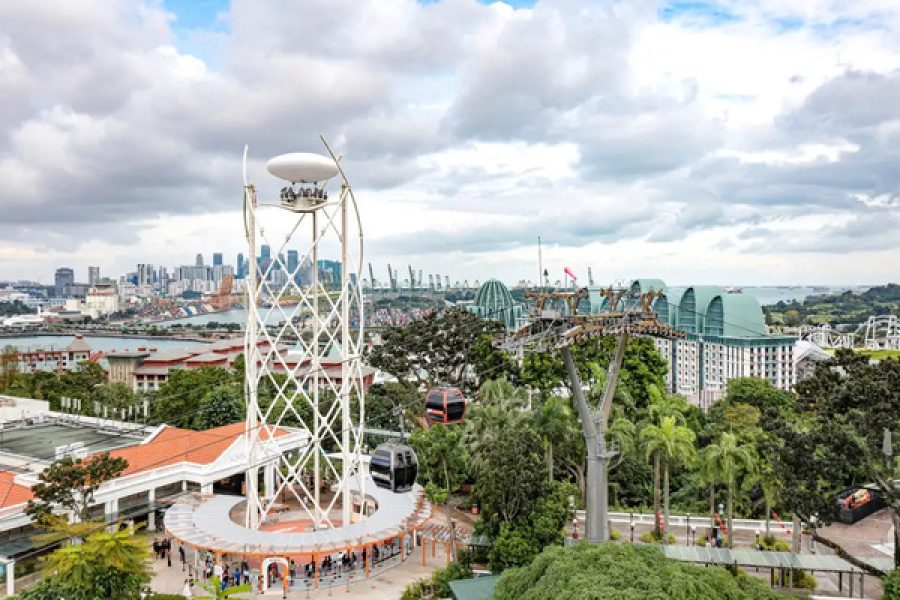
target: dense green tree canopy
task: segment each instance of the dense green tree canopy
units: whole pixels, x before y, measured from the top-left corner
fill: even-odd
[[[658,547],[607,543],[598,545],[583,544],[567,548],[554,547],[546,549],[529,566],[506,570],[497,583],[494,595],[495,600],[544,600],[550,598],[613,600],[772,600],[784,597],[768,589],[765,584],[746,575],[732,576],[725,568],[695,566],[667,560]]]
[[[31,488],[35,498],[27,503],[26,513],[38,521],[51,515],[55,509],[64,509],[72,511],[83,521],[88,520],[88,513],[95,493],[101,484],[117,477],[129,465],[125,459],[111,456],[106,452],[84,459],[66,457],[54,462],[38,475],[39,482]]]
[[[402,383],[413,383],[417,388],[441,385],[450,385],[460,387],[470,393],[478,389],[484,378],[496,377],[504,373],[514,378],[516,369],[514,364],[505,353],[492,347],[490,341],[502,331],[502,325],[494,321],[482,319],[463,309],[450,309],[440,315],[433,313],[404,327],[387,327],[382,334],[383,344],[375,347],[366,358],[371,365],[392,375]]]

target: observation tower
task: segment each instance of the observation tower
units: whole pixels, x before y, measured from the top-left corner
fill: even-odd
[[[361,456],[365,404],[361,358],[363,343],[363,306],[359,270],[362,260],[362,227],[352,188],[332,150],[322,138],[326,154],[294,153],[277,156],[267,163],[267,171],[285,184],[276,200],[258,199],[256,186],[246,180],[247,150],[244,154],[244,222],[250,260],[247,281],[247,316],[245,340],[246,374],[247,528],[258,530],[280,498],[291,497],[304,509],[314,531],[346,526],[352,523],[352,494],[361,499],[365,494]],[[283,453],[277,448],[275,431],[282,426],[303,430],[309,442],[294,452]],[[285,261],[287,250],[297,250],[298,260]],[[263,245],[270,249],[259,257]],[[361,514],[364,503],[356,502]],[[328,185],[336,177],[338,186]]]
[[[365,411],[364,367],[361,360],[364,316],[359,271],[362,261],[362,228],[356,201],[339,159],[322,138],[325,154],[294,153],[277,156],[267,163],[267,171],[277,179],[266,182],[262,189],[281,191],[260,193],[247,178],[247,150],[244,154],[243,218],[250,259],[246,282],[245,389],[247,412],[243,436],[224,454],[240,468],[245,468],[246,497],[214,494],[212,484],[178,500],[165,513],[166,532],[192,549],[194,567],[211,558],[218,564],[241,560],[249,566],[249,579],[260,593],[310,590],[360,582],[402,564],[412,552],[417,534],[431,517],[431,506],[415,481],[415,460],[400,446],[372,457],[377,482],[369,472],[369,459],[362,454]]]

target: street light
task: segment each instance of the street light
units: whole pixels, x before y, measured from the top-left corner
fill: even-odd
[[[632,518],[630,522],[630,542],[634,544],[634,536],[635,522],[633,518]]]
[[[815,529],[817,521],[817,515],[811,515],[809,521],[810,528],[809,543],[809,547],[810,553],[815,553],[815,540],[814,542]]]
[[[687,540],[686,545],[690,545],[690,516],[691,518],[690,512],[686,513],[686,536]]]
[[[692,526],[691,527],[691,536],[692,538],[691,543],[695,544],[696,542],[696,533],[697,529],[696,525]]]
[[[761,550],[760,537],[761,533],[760,529],[757,528],[755,531],[756,539],[756,546],[757,550]]]

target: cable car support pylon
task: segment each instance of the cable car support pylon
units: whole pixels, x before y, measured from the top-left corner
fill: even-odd
[[[584,288],[572,291],[539,291],[525,295],[534,302],[529,322],[500,341],[498,346],[519,353],[561,351],[581,423],[588,454],[586,497],[586,539],[593,544],[609,540],[608,499],[608,463],[618,452],[606,444],[606,430],[620,370],[629,338],[633,336],[646,336],[672,339],[683,337],[684,333],[673,329],[658,320],[651,303],[663,293],[652,289],[639,295],[612,287],[601,291],[601,296],[606,298],[607,311],[595,314],[579,314],[578,307],[581,302],[588,299],[588,290]],[[575,342],[612,335],[616,338],[614,355],[608,366],[602,397],[596,410],[592,410],[585,397],[581,379],[570,348]]]

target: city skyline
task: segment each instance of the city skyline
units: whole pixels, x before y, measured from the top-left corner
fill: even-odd
[[[41,3],[7,2],[0,9],[0,62],[5,68],[0,167],[6,185],[0,196],[0,280],[34,279],[52,285],[56,267],[72,267],[81,282],[92,264],[108,275],[127,273],[137,264],[189,265],[192,254],[222,252],[228,264],[245,249],[240,212],[240,155],[249,143],[251,176],[264,197],[275,198],[280,184],[264,172],[264,160],[287,150],[319,151],[318,133],[326,135],[346,160],[366,224],[366,264],[422,268],[458,279],[536,279],[538,235],[544,240],[544,265],[556,274],[566,265],[583,277],[589,265],[598,281],[626,280],[652,274],[673,282],[753,284],[877,284],[897,279],[900,260],[900,171],[896,151],[900,113],[900,4],[883,0],[842,5],[771,0],[737,3],[476,2],[460,0],[329,3],[326,11],[314,1],[291,4],[297,24],[341,34],[312,45],[282,23],[284,7],[276,1],[85,2],[74,12]]]

